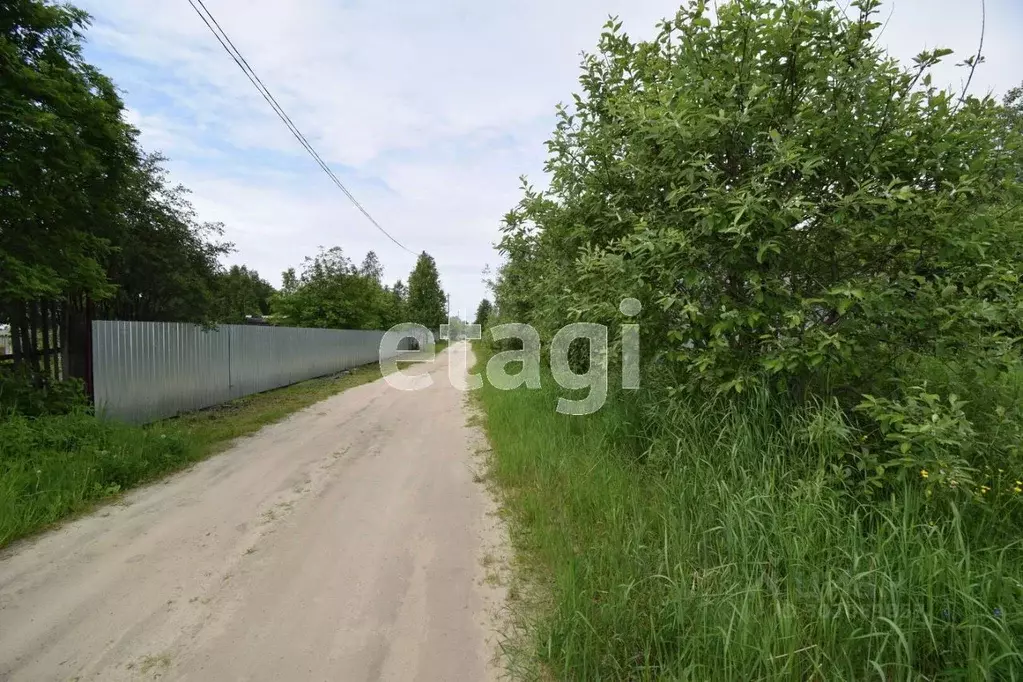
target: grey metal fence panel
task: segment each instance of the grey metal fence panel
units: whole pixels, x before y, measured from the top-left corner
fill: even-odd
[[[98,411],[119,419],[135,422],[143,422],[217,404],[230,398],[229,361],[229,347],[226,335],[185,324],[144,322],[97,321],[92,325],[94,394]]]
[[[227,325],[205,330],[197,325],[178,323],[95,321],[92,328],[94,393],[97,411],[109,417],[136,423],[143,423],[218,404],[236,398],[378,361],[382,331],[338,330]]]

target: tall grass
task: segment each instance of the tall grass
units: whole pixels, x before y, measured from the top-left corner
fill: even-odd
[[[911,487],[859,504],[835,480],[841,453],[826,424],[840,417],[825,410],[793,410],[756,396],[741,405],[697,405],[680,399],[661,409],[656,428],[645,428],[645,409],[635,397],[617,396],[600,413],[583,418],[555,414],[556,386],[546,375],[543,391],[500,391],[487,384],[481,393],[493,450],[491,475],[506,492],[516,547],[549,599],[522,615],[529,650],[550,676],[567,679],[888,680],[1013,679],[1023,677],[1023,553],[1016,529],[1007,528],[997,515],[976,513],[971,507],[929,503]]]
[[[162,425],[146,428],[99,420],[84,410],[72,414],[31,417],[8,415],[0,420],[0,546],[75,513],[83,511],[96,502],[165,473],[185,466],[201,458],[204,451],[182,431]]]

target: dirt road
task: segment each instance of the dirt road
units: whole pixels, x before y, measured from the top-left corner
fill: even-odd
[[[481,559],[501,539],[486,491],[475,481],[477,436],[467,424],[463,395],[447,381],[449,353],[470,352],[457,343],[433,363],[404,371],[430,373],[434,386],[415,392],[400,392],[379,381],[346,391],[237,443],[230,451],[33,541],[9,549],[0,559],[0,680],[478,680],[495,678],[493,616],[501,601],[500,589],[489,585]]]

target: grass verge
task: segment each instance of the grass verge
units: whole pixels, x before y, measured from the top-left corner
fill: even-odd
[[[236,438],[248,434],[337,393],[380,377],[380,367],[374,363],[342,375],[320,378],[235,400],[221,405],[143,427],[98,420],[87,412],[31,418],[16,415],[0,418],[0,547],[46,528],[70,516],[79,514],[129,489],[151,481],[222,451]]]
[[[556,414],[557,389],[547,373],[541,390],[500,391],[486,384],[480,394],[493,451],[490,475],[503,491],[522,576],[547,598],[518,613],[518,627],[528,634],[511,658],[516,669],[558,679],[891,680],[1019,679],[1023,674],[1023,555],[1018,534],[996,515],[960,508],[935,506],[913,491],[859,503],[837,485],[831,465],[838,455],[829,439],[827,411],[794,411],[758,398],[730,408],[679,403],[658,409],[658,428],[649,427],[648,410],[635,396],[616,396],[601,412],[584,418]]]

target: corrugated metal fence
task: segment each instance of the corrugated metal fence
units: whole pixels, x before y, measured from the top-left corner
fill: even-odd
[[[208,330],[196,325],[181,323],[94,321],[92,327],[94,396],[97,413],[129,422],[144,423],[211,406],[246,395],[264,391],[378,361],[383,331],[342,330],[226,325]]]

